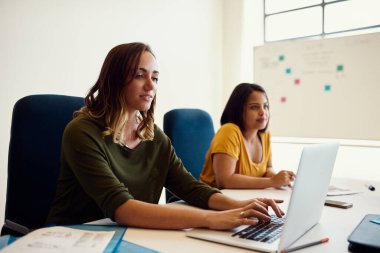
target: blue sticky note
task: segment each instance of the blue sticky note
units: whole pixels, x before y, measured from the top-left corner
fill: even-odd
[[[372,220],[369,220],[372,222],[376,224],[380,225],[380,219],[376,219]]]
[[[286,68],[285,73],[287,74],[291,74],[291,68]]]
[[[330,91],[331,89],[331,85],[327,85],[329,84],[325,85],[324,90],[326,91]]]

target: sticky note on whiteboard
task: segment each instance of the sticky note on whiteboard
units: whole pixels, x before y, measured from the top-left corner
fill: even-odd
[[[327,84],[324,86],[324,90],[327,91],[331,91],[331,85]]]
[[[344,66],[341,64],[336,66],[338,67],[336,68],[338,72],[339,71],[343,71],[344,70]]]

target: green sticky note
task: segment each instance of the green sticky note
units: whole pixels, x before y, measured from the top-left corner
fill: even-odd
[[[343,71],[344,67],[343,65],[337,65],[337,71]]]
[[[278,61],[284,61],[285,58],[284,55],[279,55],[278,59],[280,60]]]

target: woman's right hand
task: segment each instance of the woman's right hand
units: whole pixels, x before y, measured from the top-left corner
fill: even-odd
[[[257,198],[252,200],[251,199],[250,204],[243,207],[229,210],[221,211],[213,211],[209,212],[206,216],[206,223],[208,228],[218,230],[232,229],[241,225],[257,225],[259,221],[263,221],[270,222],[270,216],[268,213],[268,208],[271,207],[275,212],[277,216],[281,217],[284,213],[276,204],[284,201],[278,200],[262,198]]]

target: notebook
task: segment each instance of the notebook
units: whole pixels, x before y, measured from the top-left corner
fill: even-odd
[[[325,143],[321,144],[315,144],[304,147],[299,164],[296,179],[293,188],[284,224],[280,237],[272,242],[261,242],[237,237],[232,235],[248,226],[243,226],[227,231],[220,231],[196,228],[186,232],[186,236],[190,237],[239,247],[266,252],[278,252],[289,247],[293,243],[319,222],[324,204],[338,149],[339,143]]]

